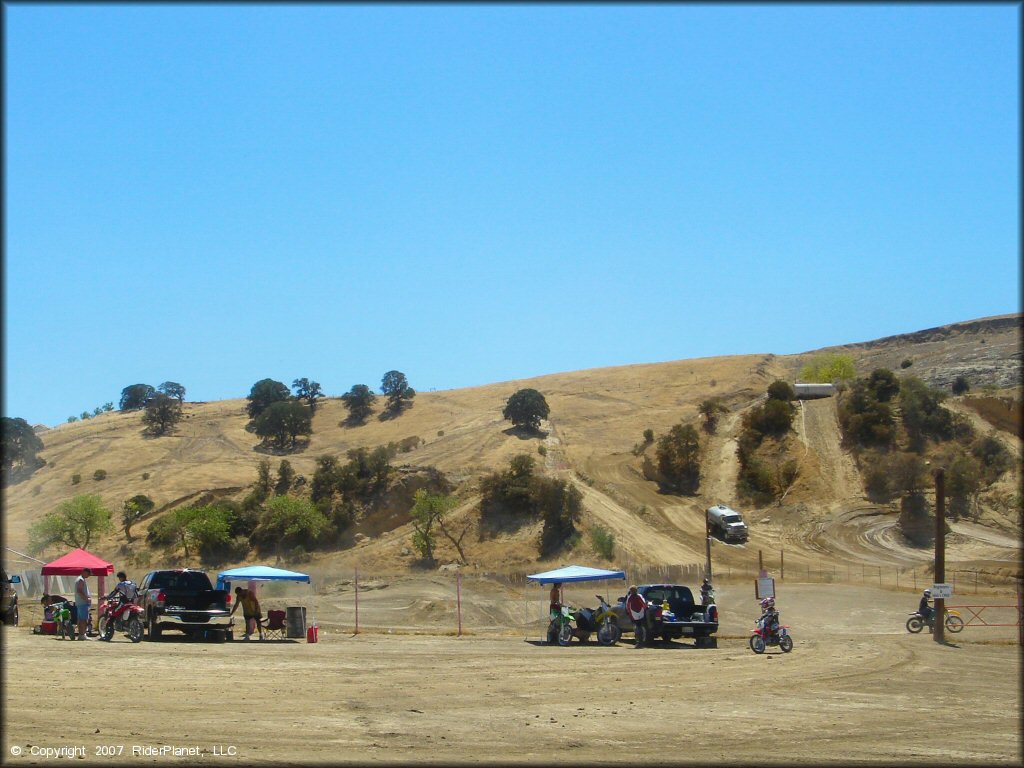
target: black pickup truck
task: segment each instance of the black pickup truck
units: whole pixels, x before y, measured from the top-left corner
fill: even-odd
[[[140,585],[138,602],[142,606],[149,640],[158,640],[163,631],[169,629],[179,630],[193,637],[211,637],[216,640],[223,640],[231,637],[230,596],[227,591],[214,589],[207,574],[202,570],[179,569],[154,571],[147,574]]]
[[[713,604],[705,608],[695,602],[691,591],[687,586],[666,584],[639,585],[637,591],[648,603],[648,614],[649,636],[651,640],[659,638],[667,643],[673,639],[693,638],[697,648],[717,648],[717,639],[713,636],[718,630],[718,607]],[[612,608],[617,618],[620,629],[624,632],[634,632],[634,625],[625,608],[625,597],[620,597],[617,605]],[[669,611],[665,611],[663,607],[667,602]]]

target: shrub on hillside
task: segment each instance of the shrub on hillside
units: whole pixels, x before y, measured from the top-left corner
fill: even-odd
[[[658,470],[664,482],[668,487],[690,495],[696,494],[700,484],[700,445],[697,430],[691,425],[676,424],[659,440],[656,453]]]
[[[599,525],[594,525],[590,531],[590,542],[595,552],[600,556],[607,561],[613,560],[615,543],[614,535],[606,529]]]

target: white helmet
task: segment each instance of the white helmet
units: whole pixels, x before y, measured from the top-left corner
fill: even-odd
[[[931,595],[931,590],[926,588],[923,592],[923,596],[926,597],[930,597]]]

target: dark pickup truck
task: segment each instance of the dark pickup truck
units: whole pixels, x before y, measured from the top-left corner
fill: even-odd
[[[686,586],[665,584],[639,585],[637,591],[648,604],[648,618],[651,640],[659,638],[668,643],[671,639],[693,638],[697,648],[717,648],[717,639],[713,636],[718,630],[718,608],[713,604],[705,608],[695,602],[691,590]],[[634,625],[625,608],[625,597],[620,597],[617,605],[612,608],[617,618],[620,629],[624,632],[634,632]],[[663,607],[666,602],[669,609],[666,613]]]
[[[147,574],[140,585],[138,601],[144,610],[144,617],[149,641],[159,639],[164,630],[173,629],[194,637],[206,636],[221,641],[231,636],[230,596],[227,591],[214,589],[207,574],[202,570],[178,569],[153,571]]]

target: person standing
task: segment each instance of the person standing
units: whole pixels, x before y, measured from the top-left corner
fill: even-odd
[[[88,621],[91,604],[91,596],[87,580],[92,574],[91,569],[87,568],[83,568],[81,575],[76,579],[75,586],[75,598],[76,616],[78,635],[78,640],[86,640],[86,628]]]
[[[550,591],[549,595],[550,609],[553,611],[557,611],[561,606],[561,583],[554,583]]]
[[[245,624],[244,640],[249,641],[254,625],[257,631],[259,639],[263,640],[263,632],[261,622],[262,617],[261,610],[257,597],[251,590],[235,587],[236,601],[231,611],[231,616],[241,605]]]
[[[639,648],[643,647],[646,637],[647,623],[647,606],[645,598],[639,594],[636,586],[630,586],[626,600],[625,605],[627,611],[634,624],[634,630],[636,641],[634,647]]]

